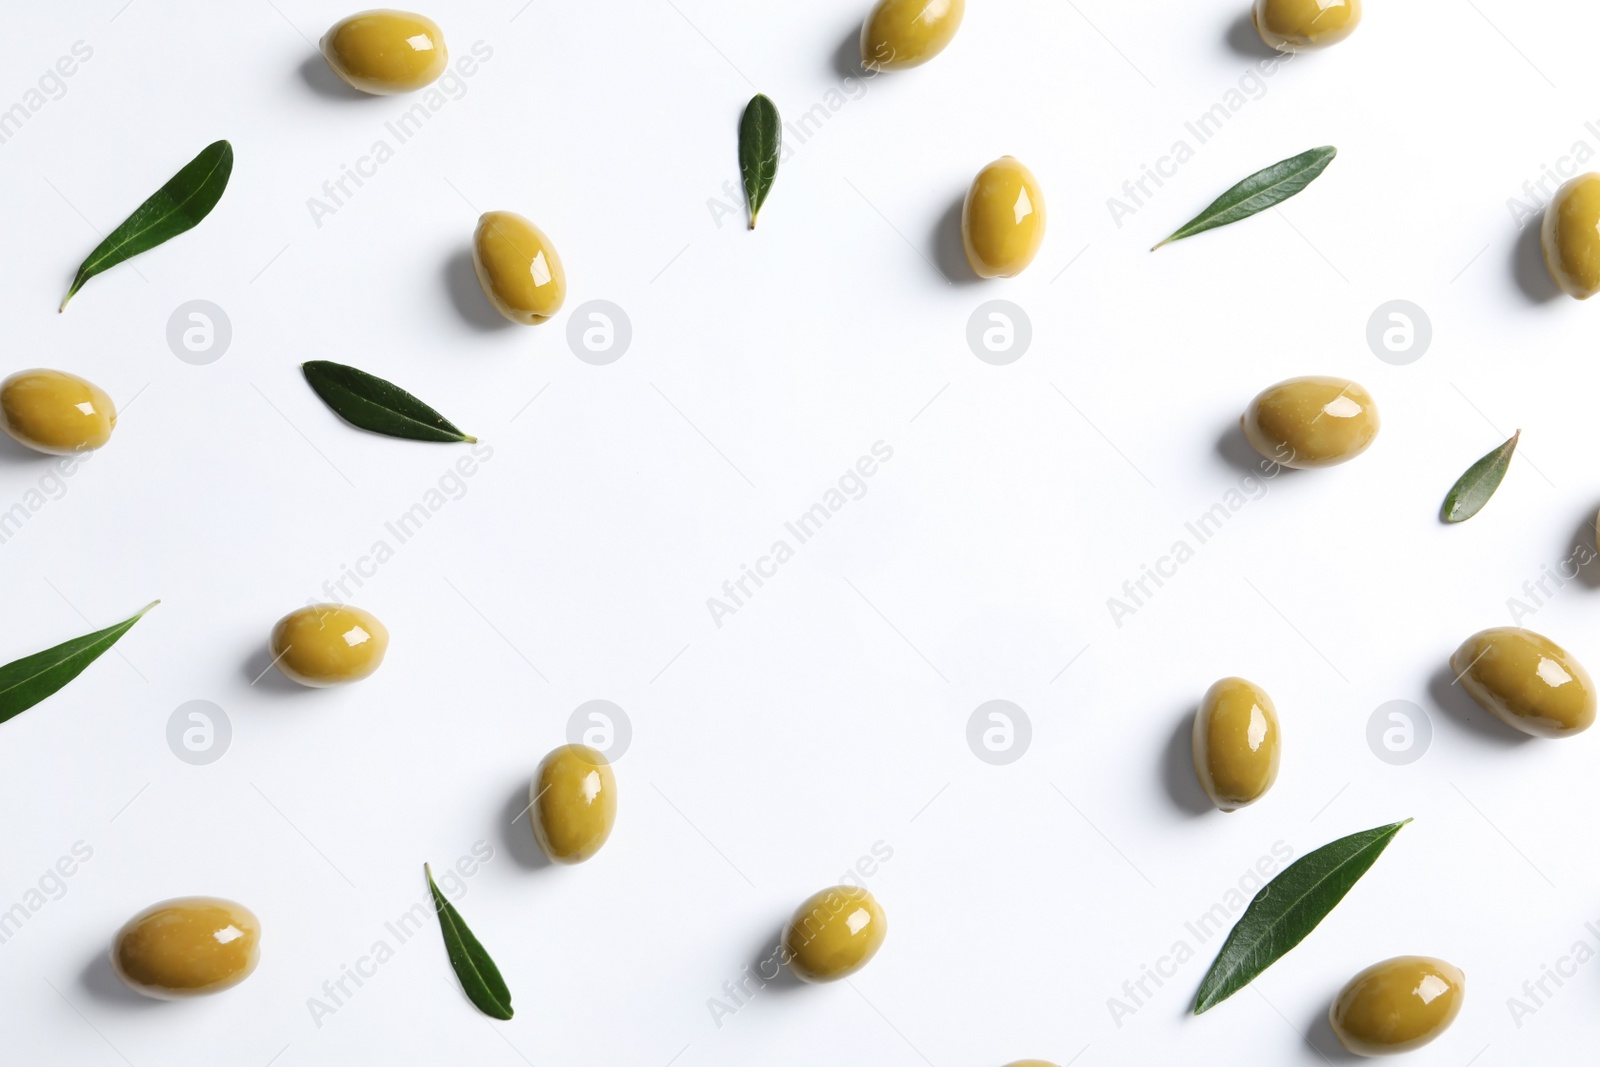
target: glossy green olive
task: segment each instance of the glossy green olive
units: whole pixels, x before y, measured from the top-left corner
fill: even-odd
[[[1464,997],[1464,973],[1443,960],[1420,956],[1400,956],[1377,963],[1360,972],[1346,984],[1329,1009],[1329,1023],[1343,1047],[1352,1054],[1368,1057],[1401,1053],[1422,1047],[1438,1037],[1458,1016]]]
[[[1462,688],[1480,705],[1509,726],[1530,735],[1551,738],[1567,737],[1588,729],[1596,719],[1596,693],[1588,672],[1571,655],[1548,638],[1528,630],[1512,627],[1486,629],[1467,639],[1451,657],[1450,665]]]
[[[1257,685],[1239,677],[1227,677],[1213,684],[1206,692],[1193,720],[1192,755],[1195,772],[1205,793],[1221,811],[1231,812],[1255,802],[1274,784],[1278,773],[1281,753],[1281,733],[1277,713],[1269,696]]]
[[[116,411],[108,395],[92,383],[66,372],[44,369],[33,369],[14,373],[0,383],[0,428],[23,445],[44,453],[66,455],[100,448],[107,443],[116,424]]]
[[[785,957],[792,972],[804,981],[818,983],[834,981],[856,973],[872,959],[881,947],[888,931],[885,912],[868,890],[856,886],[838,885],[816,892],[798,907],[785,927],[781,939]]]
[[[319,46],[330,68],[349,85],[368,94],[389,95],[413,91],[425,87],[441,76],[448,63],[448,51],[439,25],[424,16],[403,11],[382,9],[360,12],[339,21],[323,36]]]
[[[965,0],[878,0],[864,21],[860,36],[860,51],[863,66],[870,70],[900,70],[919,66],[942,52],[952,41],[964,17]]]
[[[966,258],[973,271],[981,278],[1012,277],[1024,270],[1034,259],[1043,241],[1046,229],[1046,207],[1039,184],[1029,169],[1013,157],[1006,156],[985,166],[972,182],[963,204],[961,230]]]
[[[480,285],[493,306],[510,321],[527,325],[542,323],[559,311],[565,299],[567,284],[561,260],[549,238],[531,221],[513,212],[495,211],[482,214],[475,232],[473,244],[473,265]]]
[[[1294,52],[1324,48],[1344,40],[1355,31],[1361,19],[1361,0],[1255,0],[1252,15],[1253,22],[1262,39],[1268,46],[1283,52]]]
[[[544,758],[530,786],[530,816],[535,837],[542,850],[556,864],[574,864],[585,861],[597,853],[609,838],[615,822],[617,805],[617,786],[611,765],[601,753],[589,746],[569,744],[556,748]]]
[[[382,663],[390,639],[386,627],[369,612],[346,605],[321,604],[298,609],[279,620],[270,634],[269,650],[278,669],[293,681],[312,687],[328,687],[361,680],[375,672]]]
[[[1240,423],[1251,446],[1264,457],[1286,467],[1306,469],[1333,466],[1357,457],[1372,444],[1381,426],[1375,401],[1365,388],[1352,381],[1330,376],[1306,376],[1283,381],[1264,390],[1251,401]]]
[[[1588,299],[1600,291],[1600,174],[1591,172],[1572,178],[1560,187],[1546,209],[1541,228],[1541,242],[1546,266],[1552,278],[1563,291],[1577,299]]]
[[[259,956],[260,923],[249,909],[226,899],[198,896],[166,900],[142,911],[123,926],[115,938],[110,956],[115,973],[133,989],[145,995],[163,999],[176,999],[216,993],[243,982],[256,968]]]

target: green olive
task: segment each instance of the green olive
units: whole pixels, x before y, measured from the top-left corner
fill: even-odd
[[[1596,693],[1589,674],[1572,656],[1548,638],[1528,630],[1512,627],[1486,629],[1467,639],[1451,657],[1450,664],[1462,687],[1476,702],[1507,725],[1533,736],[1556,738],[1572,736],[1589,728],[1596,719]]]
[[[1046,207],[1038,182],[1028,168],[1011,156],[1006,156],[985,166],[973,181],[964,201],[961,220],[961,231],[966,258],[973,271],[981,278],[1011,277],[1021,272],[1032,262],[1042,243],[1046,228]]]
[[[1254,24],[1263,41],[1270,47],[1283,52],[1294,52],[1324,48],[1344,40],[1355,31],[1361,19],[1361,0],[1255,0],[1252,16]]]
[[[1375,402],[1366,389],[1353,381],[1327,376],[1308,376],[1285,380],[1261,392],[1250,403],[1240,423],[1251,446],[1263,456],[1284,467],[1306,469],[1333,466],[1357,457],[1371,445],[1381,425]]]
[[[439,25],[422,15],[387,9],[360,12],[335,23],[322,38],[319,46],[330,68],[351,87],[370,94],[389,95],[421,89],[439,78],[448,65],[448,51]]]
[[[878,0],[863,23],[860,38],[861,63],[869,70],[900,70],[919,66],[942,52],[952,41],[964,17],[965,0]]]
[[[506,318],[519,324],[540,324],[555,314],[563,304],[567,287],[561,260],[549,238],[531,221],[513,212],[496,211],[482,214],[475,232],[473,246],[473,264],[480,285],[493,306]]]
[[[827,982],[847,977],[863,968],[878,951],[887,935],[886,914],[869,891],[858,887],[839,884],[812,895],[798,907],[783,931],[781,943],[790,968],[802,981]]]
[[[226,899],[200,896],[171,899],[149,907],[128,921],[116,935],[110,956],[115,973],[133,989],[152,998],[175,999],[216,993],[243,982],[255,970],[259,955],[260,923],[249,909]]]
[[[1192,736],[1192,757],[1197,778],[1207,795],[1220,810],[1228,813],[1255,802],[1271,788],[1278,774],[1281,750],[1281,732],[1275,707],[1269,696],[1258,686],[1240,677],[1227,677],[1213,684],[1206,692],[1194,718]]]
[[[611,765],[601,753],[589,746],[569,744],[554,749],[542,762],[530,786],[530,816],[536,840],[549,859],[558,864],[576,864],[592,858],[608,840],[615,822],[617,803],[617,786]]]
[[[361,680],[375,672],[382,663],[390,639],[386,627],[368,611],[344,605],[320,604],[299,609],[285,616],[274,625],[269,642],[269,650],[278,669],[291,680],[310,687],[328,687]]]
[[[1541,242],[1546,266],[1553,279],[1564,292],[1578,299],[1588,299],[1600,291],[1600,174],[1591,172],[1572,178],[1561,186],[1546,209],[1541,228]]]
[[[1352,1054],[1369,1057],[1407,1052],[1428,1044],[1450,1026],[1460,1011],[1464,997],[1464,973],[1443,960],[1420,956],[1400,956],[1377,963],[1360,972],[1345,985],[1329,1009],[1330,1025],[1343,1047]]]
[[[69,373],[45,369],[31,369],[13,374],[0,383],[0,428],[23,445],[41,452],[63,455],[98,449],[107,443],[116,424],[116,411],[108,395],[94,384]]]

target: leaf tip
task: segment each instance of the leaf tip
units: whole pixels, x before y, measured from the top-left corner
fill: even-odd
[[[136,618],[142,617],[145,614],[161,603],[159,598],[154,600],[141,609],[136,614]]]
[[[465,443],[478,443],[478,438],[471,435],[462,435],[462,441]]]

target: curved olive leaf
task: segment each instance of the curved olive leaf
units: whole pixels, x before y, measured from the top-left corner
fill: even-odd
[[[340,417],[357,427],[388,436],[434,442],[476,442],[476,438],[465,434],[435,409],[392,383],[355,368],[327,361],[310,361],[302,365],[302,371],[313,390]]]
[[[69,290],[58,309],[62,310],[88,279],[134,256],[153,248],[194,227],[215,207],[228,183],[234,160],[231,144],[226,140],[219,140],[206,147],[155,193],[95,248],[80,266]]]
[[[1338,153],[1331,145],[1310,150],[1272,165],[1247,177],[1225,192],[1193,219],[1153,247],[1152,252],[1168,243],[1214,228],[1241,220],[1284,201],[1300,192],[1325,169]]]
[[[435,907],[439,917],[448,957],[469,1000],[484,1014],[500,1020],[510,1020],[513,1015],[509,990],[496,966],[455,909],[442,894],[433,880],[429,866],[425,862],[425,872]]]
[[[1265,969],[1300,943],[1333,909],[1364,874],[1410,818],[1399,822],[1350,835],[1320,847],[1294,862],[1258,892],[1228,936],[1200,986],[1193,1011],[1198,1016],[1245,987]]]
[[[154,601],[130,618],[112,626],[71,640],[0,667],[0,722],[6,721],[46,699],[71,681],[114,644],[159,601]]]
[[[1478,513],[1498,488],[1506,473],[1520,437],[1520,428],[1505,442],[1475,462],[1450,489],[1444,501],[1441,513],[1442,520],[1449,524],[1462,522]]]
[[[750,212],[749,228],[754,230],[758,213],[766,199],[776,176],[781,150],[781,123],[775,104],[766,95],[758,94],[748,103],[741,120],[739,152],[742,177]]]

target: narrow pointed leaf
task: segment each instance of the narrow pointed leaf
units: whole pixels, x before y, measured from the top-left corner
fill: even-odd
[[[1241,220],[1275,205],[1299,193],[1327,167],[1337,154],[1335,147],[1325,145],[1276,163],[1246,178],[1225,192],[1193,219],[1153,247],[1152,251],[1168,243],[1214,228]]]
[[[1400,822],[1353,834],[1320,847],[1291,864],[1257,893],[1229,935],[1200,986],[1193,1011],[1198,1016],[1245,987],[1274,962],[1299,944],[1333,909],[1368,870],[1409,818]]]
[[[476,438],[465,434],[433,408],[394,384],[355,368],[327,361],[310,361],[302,365],[302,371],[313,390],[340,417],[357,427],[388,436],[432,442],[476,442]]]
[[[775,104],[766,95],[758,94],[747,105],[741,121],[739,151],[741,172],[750,212],[749,229],[755,228],[757,216],[767,197],[776,176],[781,148],[781,123]]]
[[[500,1020],[510,1020],[513,1016],[510,993],[496,966],[455,909],[442,894],[433,880],[429,867],[425,863],[425,873],[440,922],[448,957],[469,1000],[484,1014]]]
[[[69,683],[106,651],[159,601],[155,601],[131,617],[110,627],[82,636],[0,667],[0,722],[6,721],[44,700]]]
[[[210,144],[141,205],[91,252],[79,268],[70,288],[58,310],[62,310],[88,279],[134,256],[153,248],[194,227],[215,207],[228,183],[234,160],[231,144],[225,139]]]
[[[1475,462],[1452,487],[1445,498],[1441,516],[1444,522],[1453,524],[1464,521],[1480,511],[1500,485],[1508,469],[1520,436],[1520,428],[1510,439]]]

